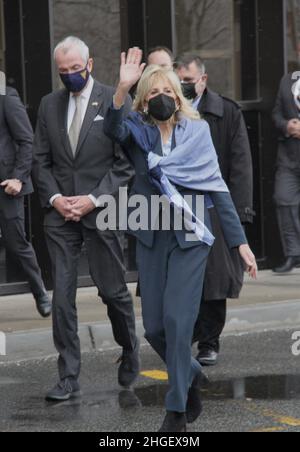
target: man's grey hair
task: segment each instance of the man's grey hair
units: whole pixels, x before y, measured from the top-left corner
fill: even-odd
[[[58,50],[62,50],[64,54],[69,53],[70,49],[76,47],[79,51],[81,56],[85,63],[89,63],[88,62],[90,55],[89,49],[87,45],[80,39],[76,37],[72,36],[69,36],[64,39],[58,43],[54,50],[54,59],[56,59],[56,55]]]
[[[177,57],[175,61],[174,66],[175,69],[179,69],[183,67],[187,69],[193,62],[196,64],[202,74],[206,74],[206,67],[204,62],[200,56],[194,53],[187,52]]]

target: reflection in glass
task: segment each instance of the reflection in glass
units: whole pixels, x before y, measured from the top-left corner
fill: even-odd
[[[121,44],[120,9],[119,0],[53,0],[53,40],[55,45],[64,38],[69,35],[77,36],[85,41],[90,48],[91,54],[95,61],[94,74],[95,78],[102,83],[110,85],[115,85],[118,75]],[[56,78],[56,86],[58,86],[58,78]]]
[[[209,82],[212,89],[220,92],[230,97],[236,97],[235,86],[235,77],[234,18],[234,2],[231,0],[175,0],[176,30],[176,39],[177,53],[179,54],[183,52],[190,51],[197,53],[205,60],[210,81]]]
[[[0,71],[4,71],[5,70],[4,63],[4,52],[5,48],[4,33],[4,26],[3,7],[3,0],[0,0]]]
[[[287,0],[287,48],[288,70],[289,72],[293,72],[299,70],[300,64],[300,0]]]
[[[256,100],[259,96],[257,84],[258,80],[257,69],[257,3],[252,0],[174,0],[176,49],[177,55],[186,51],[198,54],[205,61],[209,79],[209,85],[211,89],[235,100]]]

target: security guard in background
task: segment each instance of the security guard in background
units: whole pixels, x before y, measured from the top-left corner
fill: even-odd
[[[15,90],[10,87],[5,90],[1,89],[0,100],[0,226],[2,238],[5,248],[20,265],[25,275],[35,299],[38,312],[43,317],[50,317],[52,308],[51,303],[42,280],[41,273],[33,247],[26,238],[24,222],[24,196],[33,192],[31,177],[33,132],[24,106]]]
[[[207,87],[208,77],[204,64],[199,56],[191,53],[186,53],[175,60],[175,69],[182,82],[182,86],[186,97],[192,100],[194,107],[209,124],[214,145],[218,155],[222,175],[230,190],[237,211],[243,224],[252,223],[253,219],[253,174],[251,153],[247,131],[241,110],[238,104],[231,100],[212,91]],[[199,352],[197,358],[202,365],[210,366],[216,364],[220,348],[220,337],[225,325],[226,319],[227,298],[235,299],[239,297],[243,284],[243,266],[237,250],[229,250],[225,242],[218,217],[214,209],[210,209],[211,218],[216,241],[209,256],[204,287],[204,293],[199,316],[195,329],[194,338],[198,343]]]

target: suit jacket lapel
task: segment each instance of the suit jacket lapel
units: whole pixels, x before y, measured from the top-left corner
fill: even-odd
[[[94,85],[88,105],[86,113],[82,126],[79,138],[77,150],[75,155],[77,156],[82,146],[93,123],[101,108],[102,104],[102,99],[103,91],[101,85],[95,81]]]
[[[59,126],[62,140],[64,147],[66,151],[72,159],[74,158],[68,135],[67,124],[68,109],[69,103],[69,94],[67,90],[63,90],[58,105],[58,112]]]

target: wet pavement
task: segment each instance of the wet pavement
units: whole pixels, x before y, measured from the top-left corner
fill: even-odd
[[[253,307],[255,304],[258,308],[262,305],[277,302],[285,303],[289,301],[295,301],[299,302],[299,291],[300,269],[296,269],[288,275],[275,275],[270,271],[263,271],[259,272],[258,281],[253,281],[245,274],[245,283],[239,300],[232,300],[228,303],[230,308]],[[25,295],[0,296],[0,331],[7,333],[46,329],[51,329],[51,319],[42,319],[36,311],[34,301],[31,294],[23,294]],[[92,322],[100,322],[107,321],[107,310],[105,305],[98,298],[96,287],[78,289],[77,300],[78,314],[80,323],[88,324]],[[141,315],[141,306],[140,299],[135,296],[136,290],[136,284],[129,284],[128,286],[133,296],[135,312],[138,319]]]
[[[37,360],[16,364],[0,364],[0,431],[83,431],[106,432],[157,432],[164,415],[164,399],[167,388],[165,368],[147,345],[142,350],[142,373],[134,391],[121,391],[116,382],[118,350],[87,353],[83,356],[81,383],[83,393],[82,398],[57,404],[44,402],[44,393],[56,382],[56,364],[53,358]],[[292,335],[294,331],[288,330],[224,337],[221,359],[218,366],[207,370],[210,381],[202,390],[204,405],[202,418],[189,428],[189,432],[221,431],[238,432],[276,432],[287,431],[300,432],[300,358],[292,354]]]

